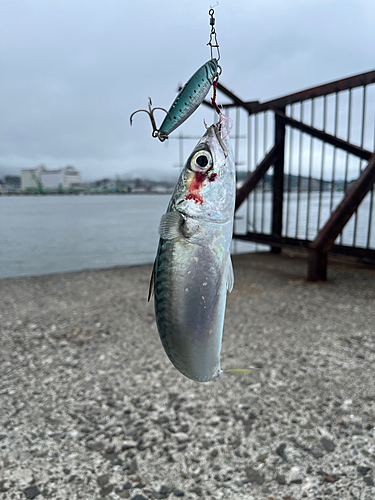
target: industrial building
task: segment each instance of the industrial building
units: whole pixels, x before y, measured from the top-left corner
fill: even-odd
[[[43,165],[32,169],[21,169],[21,189],[24,191],[30,189],[37,189],[41,188],[54,189],[61,188],[65,189],[74,186],[79,186],[81,183],[81,173],[72,166],[68,166],[63,168],[52,170],[48,170]]]

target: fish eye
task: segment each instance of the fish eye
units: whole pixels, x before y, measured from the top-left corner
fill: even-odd
[[[191,167],[193,171],[205,171],[209,170],[212,166],[212,159],[211,155],[209,151],[204,150],[198,152],[192,157],[191,162]]]
[[[208,159],[207,159],[206,155],[201,155],[196,158],[196,162],[200,167],[204,168],[208,163]]]

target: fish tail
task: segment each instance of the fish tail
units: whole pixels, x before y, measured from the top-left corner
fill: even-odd
[[[222,370],[222,373],[226,374],[235,375],[247,375],[252,373],[256,370],[254,368],[250,369],[242,368],[231,368],[233,369],[228,369]]]

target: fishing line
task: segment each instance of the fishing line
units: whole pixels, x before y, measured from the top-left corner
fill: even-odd
[[[217,86],[219,78],[222,73],[222,67],[218,64],[218,70],[213,82],[213,97],[211,98],[211,102],[214,109],[218,115],[219,119],[217,123],[222,129],[223,134],[222,139],[228,136],[233,126],[233,122],[230,118],[225,115],[219,107],[216,102],[217,92]],[[220,57],[220,49],[215,28],[216,20],[214,16],[215,12],[213,7],[211,7],[208,12],[210,17],[209,23],[211,27],[209,42],[207,44],[210,48],[211,59],[214,58],[214,49],[216,49],[217,57],[215,58],[217,62],[219,61]],[[213,6],[215,7],[220,4],[217,3]]]

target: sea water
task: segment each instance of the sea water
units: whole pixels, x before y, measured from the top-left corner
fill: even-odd
[[[88,195],[84,196],[70,195],[8,196],[0,196],[0,278],[30,275],[38,275],[80,270],[153,263],[158,243],[158,228],[160,219],[167,207],[171,195],[147,194],[130,194],[126,195]],[[310,199],[309,217],[306,209],[307,203],[306,192],[298,200],[295,192],[284,200],[284,229],[288,225],[287,236],[305,238],[306,219],[309,218],[309,239],[313,239],[316,233],[318,194],[314,193]],[[255,202],[244,203],[237,214],[235,227],[237,232],[246,232],[246,223],[250,229],[270,233],[272,195],[267,193],[263,203],[261,194],[256,195]],[[356,241],[358,246],[366,246],[370,200],[367,196],[360,208],[364,215],[358,218]],[[235,241],[231,249],[236,253],[265,250],[269,247],[239,241]],[[323,193],[321,224],[329,217],[329,193]],[[344,232],[343,244],[351,244],[355,224],[351,221]],[[375,248],[375,230],[371,233],[370,246]],[[335,196],[335,206],[342,197],[341,193]],[[286,220],[287,202],[289,206],[290,217]],[[298,221],[296,217],[298,201],[300,207]],[[375,212],[371,220],[375,221]]]

